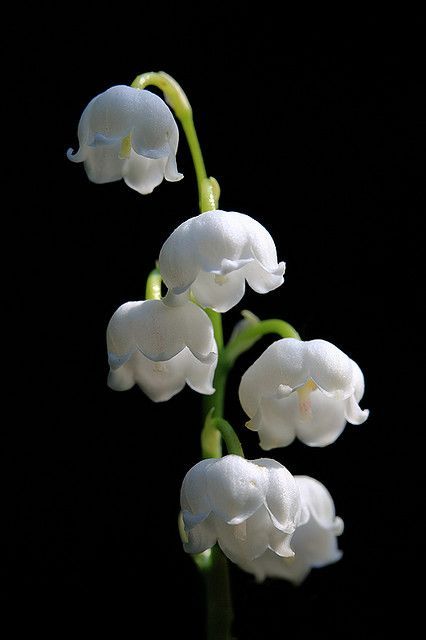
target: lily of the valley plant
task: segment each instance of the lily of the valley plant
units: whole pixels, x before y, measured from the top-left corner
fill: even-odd
[[[364,391],[364,379],[359,365],[336,346],[322,339],[302,341],[296,330],[282,319],[259,319],[247,310],[224,345],[221,315],[242,301],[247,285],[261,295],[282,286],[286,264],[278,259],[274,241],[268,230],[247,214],[219,209],[220,187],[215,179],[207,176],[187,97],[175,80],[165,73],[149,72],[137,77],[131,86],[116,86],[93,98],[84,110],[78,128],[79,149],[67,153],[72,162],[83,162],[89,179],[97,184],[121,180],[141,194],[148,194],[165,179],[172,182],[182,178],[176,165],[179,131],[172,112],[178,117],[192,153],[197,180],[201,213],[181,222],[163,243],[156,268],[147,276],[146,299],[123,303],[113,314],[107,329],[109,373],[108,386],[122,392],[137,384],[153,402],[167,401],[186,386],[204,395],[204,423],[201,430],[201,458],[187,473],[182,483],[179,525],[184,550],[192,556],[207,582],[207,638],[216,640],[231,639],[232,611],[227,558],[261,582],[266,578],[283,578],[297,585],[314,569],[336,562],[343,555],[336,544],[344,523],[336,515],[332,496],[321,482],[308,476],[295,476],[272,457],[246,461],[237,433],[223,415],[227,375],[238,356],[249,350],[260,337],[271,333],[277,338],[243,374],[238,392],[241,405],[248,418],[245,426],[259,434],[259,445],[264,451],[287,446],[297,437],[308,446],[325,447],[341,436],[347,422],[358,425],[366,420],[369,412],[359,407]],[[169,106],[157,95],[145,89],[149,84],[161,89]],[[228,452],[222,457],[222,439]],[[217,602],[223,606],[217,615]]]

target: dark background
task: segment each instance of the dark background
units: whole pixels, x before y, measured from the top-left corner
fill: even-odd
[[[172,623],[173,633],[200,639],[204,615],[203,585],[190,559],[183,553],[176,527],[181,479],[198,460],[201,396],[187,389],[167,403],[154,405],[136,388],[120,395],[106,388],[105,327],[112,313],[124,301],[144,298],[145,279],[169,233],[186,218],[197,214],[197,195],[191,160],[182,134],[177,163],[186,178],[177,184],[164,183],[149,196],[141,196],[120,182],[107,185],[90,184],[81,165],[73,165],[64,157],[68,147],[77,145],[76,129],[81,112],[92,97],[112,85],[129,83],[142,71],[165,69],[182,84],[191,102],[208,171],[222,186],[221,208],[246,212],[266,226],[276,241],[279,258],[288,262],[284,286],[264,297],[249,291],[241,304],[223,317],[227,337],[245,307],[263,318],[280,317],[292,323],[306,340],[320,337],[333,342],[360,364],[366,377],[366,393],[360,405],[372,411],[364,426],[348,426],[336,443],[322,450],[296,444],[270,453],[294,473],[312,475],[328,486],[346,529],[339,542],[345,556],[337,565],[314,571],[300,588],[270,579],[259,587],[251,576],[231,567],[235,610],[235,634],[241,639],[269,637],[274,631],[329,637],[381,634],[396,617],[391,602],[404,581],[403,552],[397,539],[407,516],[400,505],[406,489],[400,471],[403,443],[398,435],[407,426],[398,415],[407,368],[394,363],[406,332],[406,284],[416,277],[406,257],[414,254],[421,200],[418,139],[420,130],[418,52],[397,20],[390,31],[381,20],[365,19],[362,30],[345,28],[339,41],[331,44],[322,31],[327,19],[290,41],[291,21],[281,30],[274,15],[246,26],[235,11],[219,18],[213,14],[183,26],[174,14],[147,20],[127,17],[123,26],[110,18],[101,24],[73,24],[67,16],[44,36],[40,51],[31,46],[22,55],[28,71],[36,80],[25,104],[38,110],[44,128],[32,157],[33,188],[20,185],[17,209],[30,249],[21,256],[26,260],[26,306],[31,318],[29,348],[21,362],[23,381],[14,390],[16,442],[7,452],[16,472],[11,483],[13,536],[9,552],[13,569],[4,576],[5,596],[41,618],[42,630],[54,622],[58,638],[72,627],[95,627],[100,635],[114,627],[132,625],[144,637],[149,623],[159,630],[151,637],[163,637]],[[235,425],[249,459],[261,456],[256,435],[242,427],[245,417],[235,397],[241,374],[269,343],[266,339],[239,360],[229,381],[226,416]],[[28,29],[27,42],[35,43],[35,34]]]

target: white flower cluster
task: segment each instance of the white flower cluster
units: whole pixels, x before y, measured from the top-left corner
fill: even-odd
[[[184,545],[186,552],[199,553],[211,548],[217,541],[226,556],[261,581],[268,577],[281,577],[298,584],[303,581],[313,567],[321,567],[336,561],[341,557],[336,538],[343,530],[343,521],[336,517],[332,498],[324,486],[312,478],[305,476],[292,476],[284,466],[272,459],[261,459],[249,461],[234,455],[228,455],[220,459],[202,460],[189,471],[184,479],[181,491],[182,514],[188,540]]]
[[[257,293],[268,293],[284,282],[285,262],[278,262],[275,244],[269,232],[254,219],[242,213],[214,210],[192,217],[178,226],[164,243],[159,254],[159,271],[168,291],[162,299],[128,302],[116,309],[107,328],[107,344],[110,369],[108,385],[121,392],[137,384],[154,402],[167,401],[187,385],[202,394],[214,394],[213,382],[218,355],[212,324],[204,308],[226,313],[242,299],[247,284]],[[342,532],[343,522],[335,516],[333,500],[324,486],[308,476],[292,476],[281,464],[268,458],[251,461],[229,454],[223,458],[202,460],[187,473],[181,491],[182,516],[187,537],[186,551],[199,554],[218,543],[228,557],[262,581],[266,576],[282,577],[299,584],[313,567],[323,566],[341,558],[335,538]],[[296,436],[307,445],[323,447],[335,441],[347,423],[361,424],[369,415],[358,406],[364,392],[363,374],[356,363],[331,343],[321,340],[305,341],[285,337],[271,344],[243,375],[239,390],[241,404],[249,419],[247,427],[259,433],[261,447],[266,450],[289,445]],[[78,129],[79,151],[67,155],[73,162],[83,162],[90,180],[99,184],[123,179],[129,186],[143,194],[149,193],[164,180],[176,181],[182,178],[176,167],[178,129],[169,107],[155,94],[125,86],[115,86],[94,98],[84,110]]]
[[[128,389],[136,382],[153,401],[167,400],[181,390],[186,382],[195,390],[205,394],[213,394],[212,380],[217,362],[217,351],[211,322],[200,306],[222,311],[228,310],[238,303],[244,294],[246,280],[256,291],[264,293],[278,287],[283,281],[284,263],[278,263],[275,245],[270,235],[263,226],[247,215],[217,210],[208,212],[189,219],[178,227],[165,242],[160,252],[159,269],[169,293],[161,300],[126,303],[117,310],[110,321],[107,332],[107,343],[110,368],[109,385],[116,390]]]

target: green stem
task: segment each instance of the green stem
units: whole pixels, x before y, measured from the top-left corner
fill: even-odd
[[[186,95],[176,80],[166,73],[161,72],[149,72],[139,75],[133,82],[131,86],[134,88],[143,89],[150,85],[155,86],[162,90],[168,103],[181,123],[183,129],[185,134],[192,158],[196,175],[199,197],[200,212],[204,212],[217,209],[217,203],[220,191],[217,181],[213,178],[208,177],[206,171],[203,157],[193,119],[192,108]]]
[[[146,286],[146,291],[145,300],[161,300],[161,289],[162,279],[159,270],[155,268],[155,269],[151,271],[147,279]]]
[[[210,451],[211,441],[211,435],[215,434],[219,431],[224,441],[225,441],[228,454],[232,454],[244,457],[244,453],[239,439],[229,422],[222,418],[217,418],[213,417],[214,409],[212,409],[206,418],[204,427],[201,436],[202,447],[203,453],[203,457],[208,458],[216,457],[214,448]]]
[[[203,413],[205,418],[214,408],[214,416],[217,418],[223,418],[227,376],[229,370],[223,357],[224,346],[222,320],[221,314],[210,309],[204,309],[212,322],[215,338],[218,349],[218,360],[213,383],[216,392],[212,395],[203,397]],[[202,441],[202,453],[204,458],[211,457],[221,457],[222,453],[221,433],[215,428],[209,432],[209,442]]]
[[[212,323],[215,338],[218,349],[218,354],[219,358],[222,354],[224,345],[223,335],[222,320],[221,314],[209,308],[206,308],[205,311],[209,317]]]
[[[203,413],[205,417],[213,410],[215,418],[222,418],[224,413],[224,407],[226,384],[228,372],[228,368],[225,363],[222,356],[219,355],[213,384],[216,392],[210,396],[203,397]],[[219,459],[222,455],[221,433],[216,427],[209,431],[209,438],[202,439],[202,454],[204,458],[214,457]]]
[[[242,330],[224,349],[223,355],[227,368],[231,368],[237,357],[253,345],[256,340],[267,334],[276,334],[283,338],[288,338],[301,339],[299,333],[288,323],[279,319],[264,320],[249,326]]]
[[[229,369],[223,356],[224,350],[223,330],[221,314],[210,309],[205,309],[212,323],[215,338],[218,349],[218,359],[213,384],[215,390],[215,394],[203,397],[203,414],[206,421],[207,416],[214,411],[214,418],[223,418],[224,412],[225,395],[227,378]],[[222,456],[222,451],[221,432],[215,427],[213,427],[201,438],[202,454],[204,458],[214,457],[218,458]]]
[[[233,614],[228,562],[218,546],[216,544],[212,549],[211,563],[209,569],[203,572],[206,587],[207,601],[207,640],[233,640],[230,631],[233,619]]]

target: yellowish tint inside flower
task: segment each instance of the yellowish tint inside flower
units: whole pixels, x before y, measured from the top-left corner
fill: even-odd
[[[299,402],[299,410],[301,415],[303,419],[310,419],[312,416],[312,410],[310,398],[310,393],[318,388],[314,381],[310,378],[304,385],[297,390]]]
[[[225,275],[215,274],[214,279],[215,283],[219,285],[223,285],[227,280],[227,276]]]
[[[122,141],[119,155],[120,159],[125,159],[129,158],[131,150],[131,134],[127,135]]]

